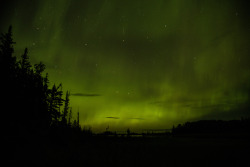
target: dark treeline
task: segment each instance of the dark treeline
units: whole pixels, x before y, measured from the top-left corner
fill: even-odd
[[[184,134],[213,134],[217,133],[221,134],[226,133],[234,134],[238,133],[249,133],[250,131],[250,119],[248,118],[244,118],[246,119],[236,120],[225,121],[219,120],[202,120],[194,122],[187,122],[181,125],[180,123],[177,127],[173,127],[172,132],[173,135]]]
[[[12,36],[12,27],[10,26],[7,33],[1,34],[0,41],[0,54],[1,98],[1,121],[4,127],[2,131],[6,135],[22,135],[46,133],[52,130],[59,129],[63,129],[80,130],[79,119],[79,112],[77,120],[72,121],[72,109],[69,105],[69,99],[70,93],[67,91],[65,96],[63,95],[62,84],[56,85],[54,84],[50,89],[49,84],[48,73],[44,75],[45,66],[42,62],[32,65],[29,60],[28,51],[26,47],[19,61],[14,54],[14,43]]]

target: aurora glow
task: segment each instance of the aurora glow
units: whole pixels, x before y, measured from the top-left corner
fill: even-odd
[[[74,111],[80,110],[80,122],[82,126],[89,125],[95,130],[104,131],[109,124],[110,130],[114,130],[158,128],[170,128],[175,124],[193,120],[206,119],[238,119],[242,117],[250,116],[249,108],[250,94],[250,21],[249,6],[245,0],[159,0],[150,1],[144,0],[129,0],[125,1],[111,0],[39,0],[35,1],[23,0],[7,0],[1,4],[0,27],[0,32],[6,32],[9,25],[13,26],[14,38],[16,42],[15,53],[19,57],[26,46],[29,50],[29,55],[33,64],[42,61],[46,64],[51,83],[63,83],[64,91],[71,90],[71,105]]]

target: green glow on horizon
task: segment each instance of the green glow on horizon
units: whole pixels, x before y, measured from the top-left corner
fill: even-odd
[[[69,90],[72,94],[76,93],[89,94],[100,94],[100,96],[71,96],[71,105],[76,113],[79,107],[80,115],[80,122],[83,126],[88,125],[92,126],[94,130],[104,130],[109,125],[112,130],[121,129],[171,128],[175,124],[192,120],[207,119],[238,119],[243,116],[250,116],[249,112],[245,112],[245,107],[249,99],[250,60],[249,51],[250,42],[249,37],[249,15],[243,1],[199,0],[183,1],[179,0],[135,1],[124,1],[106,0],[96,1],[91,0],[83,1],[62,0],[58,1],[45,0],[41,1],[23,3],[16,1],[12,15],[3,20],[2,32],[6,30],[9,24],[13,25],[14,38],[17,43],[15,54],[20,55],[25,47],[29,47],[29,56],[33,62],[43,61],[46,65],[51,84],[63,82],[64,91]],[[120,119],[106,118],[108,117],[116,117]]]

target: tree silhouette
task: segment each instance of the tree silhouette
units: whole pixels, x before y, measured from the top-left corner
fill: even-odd
[[[8,33],[4,34],[1,34],[0,41],[1,39],[0,50],[0,56],[1,68],[5,70],[4,73],[6,74],[5,77],[7,76],[12,77],[11,74],[13,75],[14,71],[15,73],[16,63],[16,58],[17,57],[13,56],[14,51],[14,47],[12,46],[16,43],[13,41],[12,34],[12,26],[10,26],[8,30]]]
[[[22,73],[27,74],[29,74],[32,66],[31,65],[29,61],[28,53],[28,49],[26,47],[24,53],[21,57],[21,60],[19,61],[20,67],[20,71],[21,69]]]
[[[1,112],[2,118],[2,122],[4,125],[8,125],[5,129],[4,133],[5,132],[9,133],[9,129],[15,129],[14,124],[19,120],[13,115],[16,115],[15,107],[14,102],[16,99],[16,97],[12,97],[16,92],[17,85],[15,84],[16,74],[16,66],[17,66],[16,62],[16,58],[17,57],[13,56],[14,51],[14,47],[13,46],[15,43],[12,38],[12,27],[10,26],[7,33],[5,34],[1,34],[0,41],[0,72],[1,80],[0,84],[1,88],[1,93],[2,99],[1,97],[2,109],[2,114]],[[6,111],[6,110],[6,109],[10,111]]]
[[[64,108],[62,116],[62,122],[63,126],[67,126],[67,118],[69,110],[69,96],[70,94],[67,90],[65,99],[64,104]]]
[[[80,127],[79,120],[79,110],[77,113],[77,126]]]
[[[131,132],[129,128],[127,130],[127,136],[129,137],[131,134]]]
[[[49,89],[48,105],[49,103],[49,112],[51,116],[51,124],[52,122],[54,126],[58,126],[59,120],[61,116],[60,109],[60,108],[63,104],[62,93],[63,95],[62,88],[62,84],[59,84],[59,86],[56,86],[55,83],[50,91]]]
[[[68,116],[68,126],[71,127],[72,123],[71,124],[72,114],[72,108],[70,108]]]

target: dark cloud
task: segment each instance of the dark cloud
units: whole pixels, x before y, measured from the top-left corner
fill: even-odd
[[[112,119],[121,119],[118,117],[107,117],[105,118]]]

